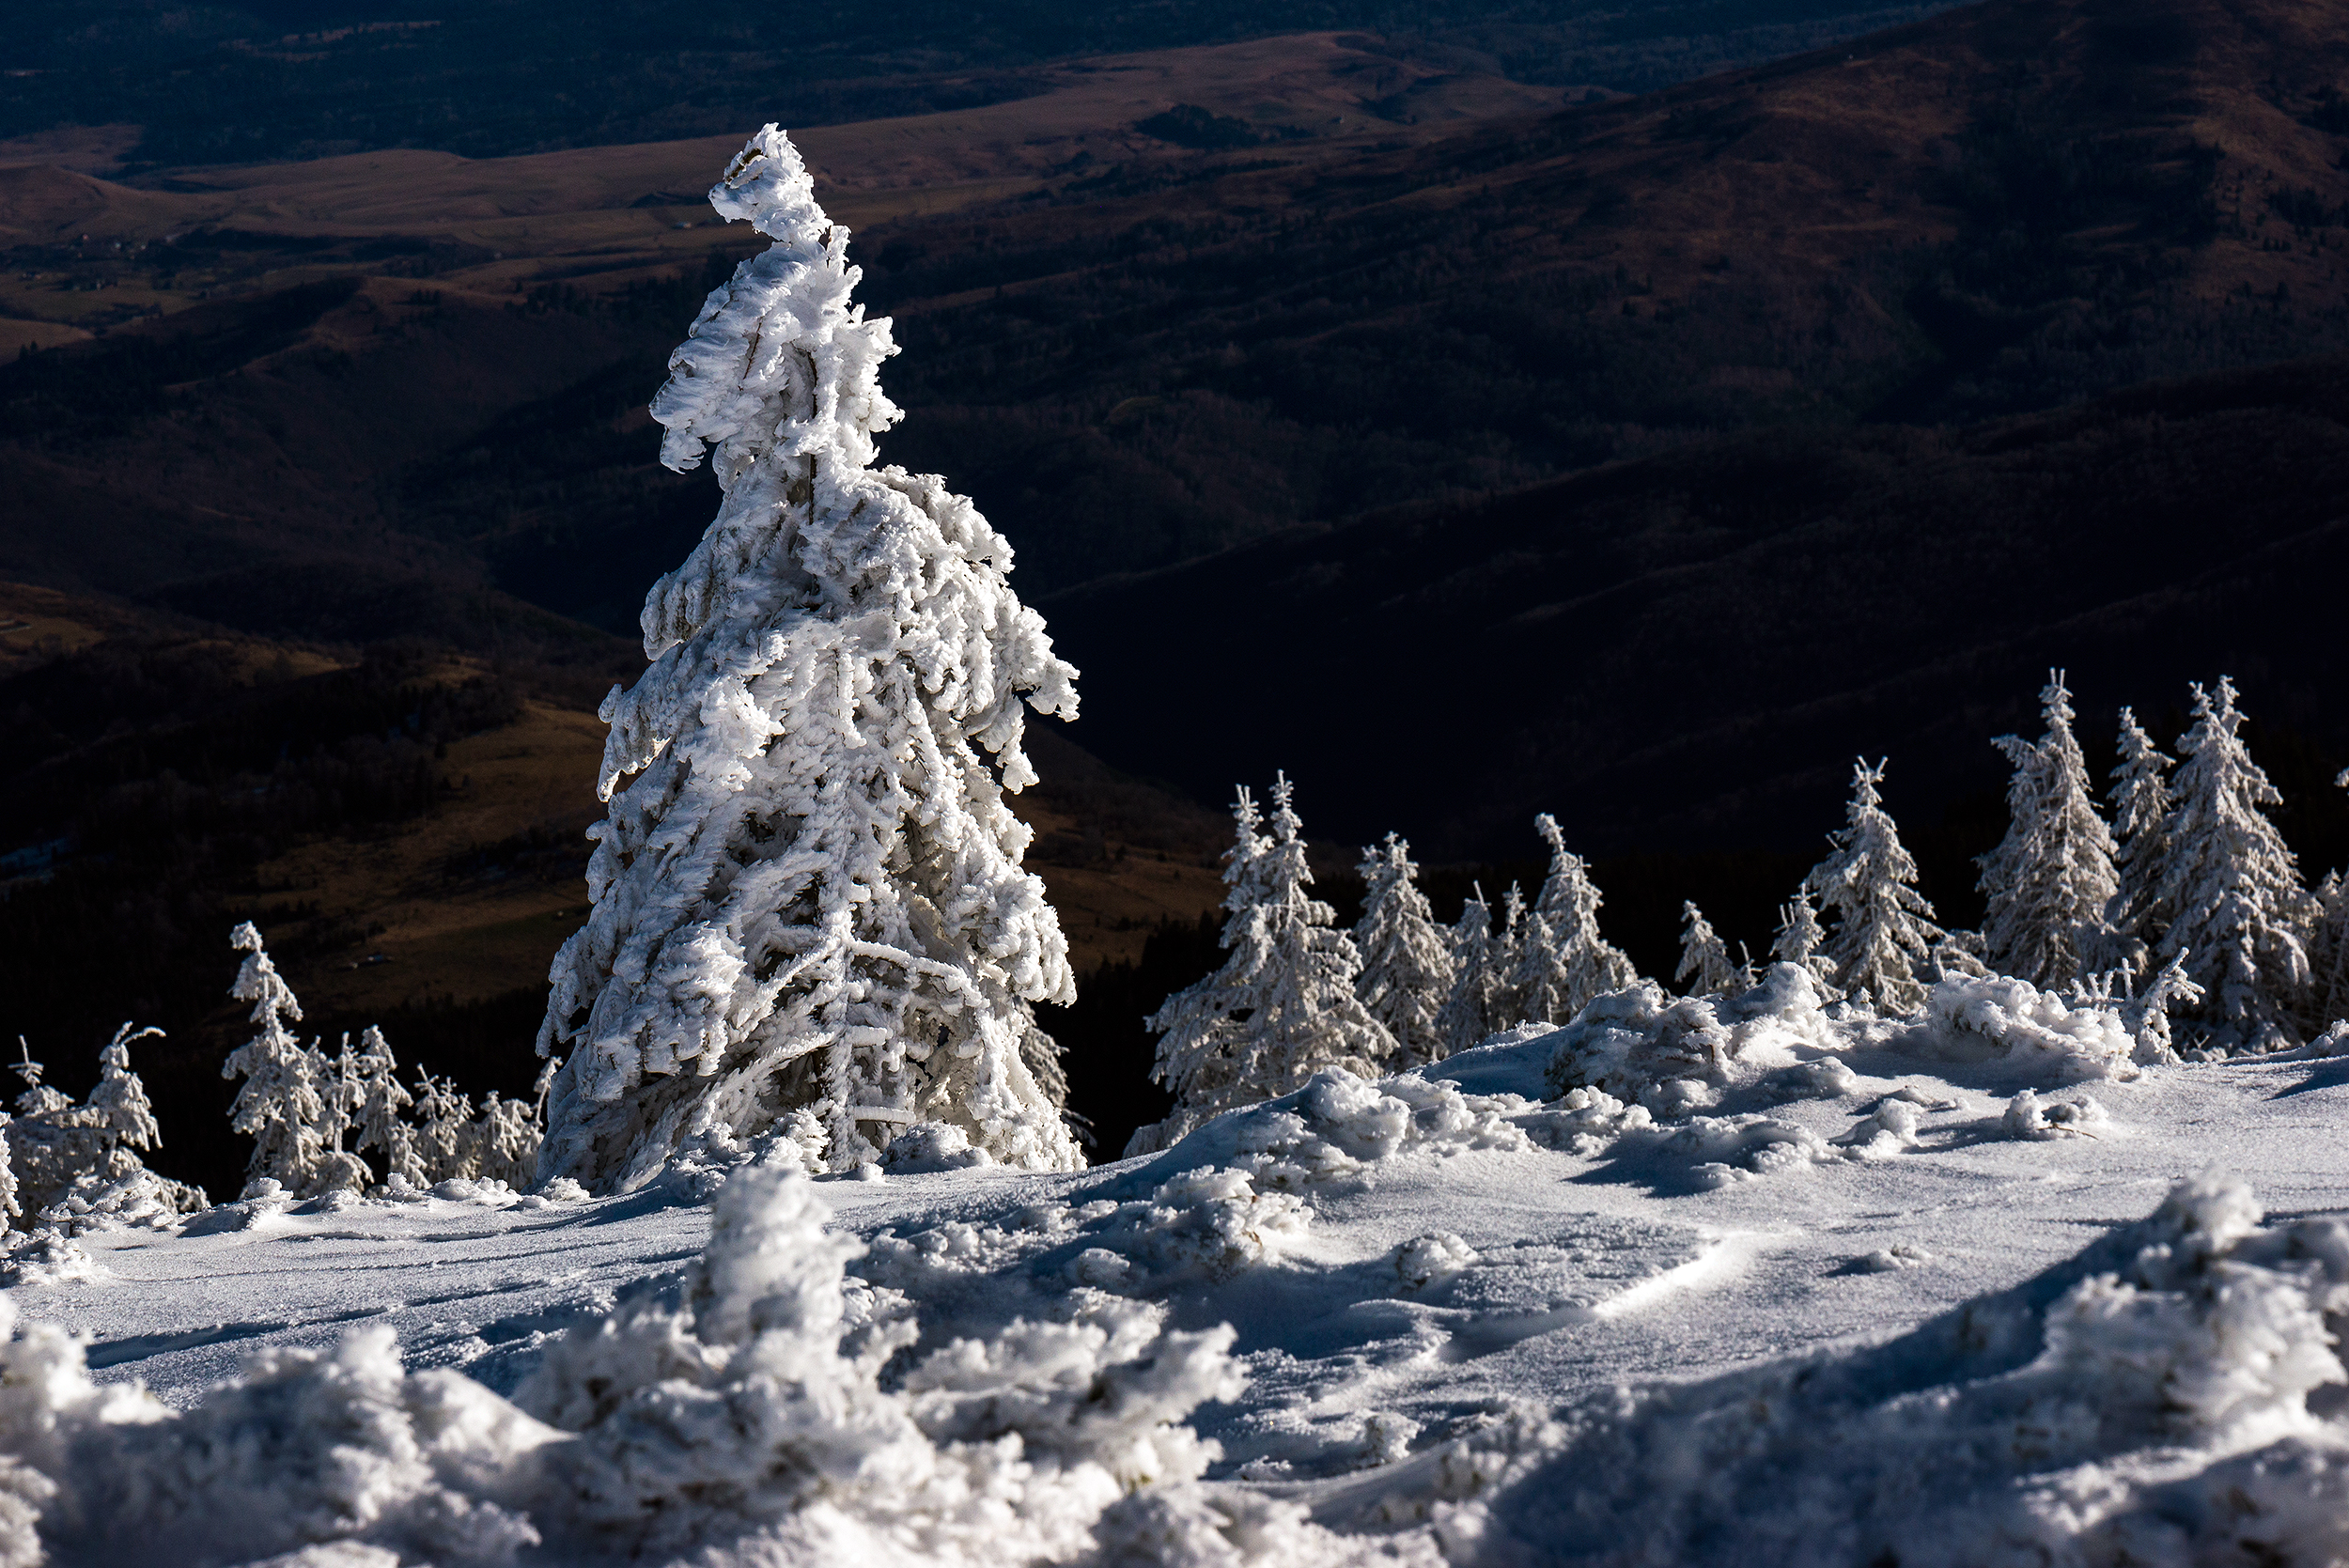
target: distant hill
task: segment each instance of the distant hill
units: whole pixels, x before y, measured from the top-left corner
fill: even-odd
[[[1305,32],[1354,29],[1392,36],[1415,58],[1448,72],[1501,74],[1533,84],[1638,92],[1745,62],[1772,58],[1926,12],[1931,5],[1874,0],[1652,0],[1634,8],[1600,0],[1012,0],[977,8],[917,0],[881,8],[824,0],[771,14],[614,0],[584,7],[544,0],[479,0],[457,7],[409,0],[262,0],[190,8],[141,0],[94,8],[76,0],[17,0],[0,48],[10,88],[0,100],[0,139],[66,126],[134,125],[129,164],[148,168],[310,158],[387,147],[427,147],[478,157],[727,133],[778,118],[794,127],[916,116],[1019,99],[1048,89],[1034,67],[1087,55],[1171,49]]]
[[[1390,147],[1237,153],[1195,167],[1104,170],[1077,199],[869,231],[870,295],[897,315],[907,350],[892,384],[914,413],[891,454],[967,483],[1057,585],[1103,570],[1144,568],[1294,523],[1332,521],[1414,499],[1490,492],[1728,431],[1778,426],[1935,425],[2052,409],[2138,382],[2349,348],[2349,19],[2294,0],[1990,0],[1828,51],[1616,101]]]
[[[2067,411],[1952,429],[1780,430],[1724,438],[1475,503],[1407,509],[1340,527],[1299,530],[1172,568],[1087,586],[1045,601],[1053,629],[1088,683],[1079,739],[1112,764],[1148,767],[1209,800],[1283,767],[1305,783],[1317,831],[1359,842],[1398,828],[1432,861],[1530,855],[1532,815],[1552,810],[1582,850],[1810,848],[1839,823],[1854,754],[1892,759],[1886,798],[1904,822],[1928,829],[1968,797],[1988,806],[1968,855],[1995,841],[2005,765],[1987,742],[2000,732],[2036,733],[2036,694],[2049,666],[2067,666],[2097,778],[2108,768],[2115,708],[2133,704],[2166,743],[2183,727],[2187,682],[2233,674],[2256,720],[2254,748],[2288,791],[2288,827],[2313,877],[2349,858],[2349,811],[2330,779],[2349,758],[2349,706],[2341,691],[2341,586],[2349,581],[2349,360],[2332,359],[2146,385]]]

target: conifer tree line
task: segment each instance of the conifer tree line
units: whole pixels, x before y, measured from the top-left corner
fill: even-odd
[[[226,1058],[222,1076],[242,1081],[230,1113],[232,1127],[254,1140],[246,1195],[274,1191],[299,1198],[382,1187],[397,1192],[426,1189],[445,1181],[501,1182],[517,1188],[534,1186],[544,1126],[545,1090],[552,1070],[542,1073],[536,1103],[488,1094],[478,1107],[451,1081],[420,1072],[412,1088],[400,1082],[393,1049],[379,1028],[366,1027],[355,1050],[347,1032],[331,1053],[318,1038],[305,1045],[288,1026],[303,1017],[297,997],[266,951],[261,935],[249,921],[234,928],[231,944],[244,955],[230,994],[251,1003],[255,1036]]]
[[[1976,862],[1987,907],[1980,932],[1942,929],[1883,796],[1887,763],[1857,762],[1844,824],[1781,908],[1768,958],[1803,968],[1830,998],[1891,1016],[1920,1012],[1933,985],[1952,975],[2008,975],[2081,1002],[2113,1006],[2166,1039],[2175,1012],[2183,1048],[2201,1056],[2286,1048],[2349,1014],[2349,882],[2336,870],[2312,893],[2266,812],[2282,799],[2243,743],[2244,715],[2232,679],[2191,688],[2192,723],[2167,756],[2126,707],[2101,804],[2061,671],[2040,692],[2044,735],[1994,740],[2011,763],[2006,835]],[[1173,1115],[1136,1133],[1128,1154],[1163,1147],[1220,1110],[1291,1092],[1326,1066],[1393,1072],[1435,1062],[1521,1023],[1566,1023],[1595,998],[1634,983],[1634,966],[1600,931],[1601,893],[1552,815],[1533,822],[1549,851],[1548,874],[1531,907],[1513,884],[1496,908],[1479,885],[1449,929],[1434,919],[1407,841],[1395,833],[1363,851],[1364,908],[1351,934],[1333,928],[1330,906],[1312,899],[1294,791],[1281,777],[1269,832],[1244,786],[1235,806],[1236,841],[1225,856],[1224,964],[1167,1001],[1147,1022],[1159,1036],[1154,1074],[1177,1098]],[[1684,902],[1677,984],[1692,996],[1732,995],[1755,984],[1754,962],[1741,942],[1736,955],[1694,902]]]

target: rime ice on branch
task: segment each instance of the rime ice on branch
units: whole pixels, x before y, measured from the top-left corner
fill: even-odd
[[[771,125],[752,139],[710,193],[715,208],[775,241],[709,296],[653,406],[668,467],[690,470],[708,448],[724,501],[688,561],[652,587],[641,620],[649,671],[609,699],[601,791],[610,805],[590,866],[591,916],[557,956],[540,1052],[562,1056],[539,1176],[568,1175],[609,1190],[643,1181],[689,1136],[758,1134],[797,1108],[821,1119],[835,1169],[870,1160],[909,1124],[944,1123],[997,1161],[1051,1170],[1079,1164],[1075,1144],[1036,1069],[1054,1056],[1031,1004],[1074,997],[1065,940],[1038,879],[1019,865],[1030,836],[1002,799],[1034,779],[1021,748],[1024,707],[1073,719],[1075,674],[1005,582],[1013,552],[978,512],[940,479],[874,465],[874,438],[900,417],[878,383],[891,332],[848,299],[859,277],[791,143]]]

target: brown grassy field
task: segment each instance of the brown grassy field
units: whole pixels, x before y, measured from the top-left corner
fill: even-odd
[[[136,127],[104,127],[0,143],[0,242],[21,245],[93,244],[107,254],[209,226],[283,240],[389,237],[435,241],[490,254],[434,278],[435,288],[503,296],[563,260],[563,275],[606,287],[643,272],[693,262],[725,237],[701,195],[740,140],[730,136],[474,161],[432,150],[390,150],[276,165],[178,169],[125,185],[103,177],[136,139]],[[1542,111],[1562,101],[1566,92],[1398,62],[1343,34],[1308,34],[1236,44],[1074,61],[1048,69],[1049,93],[988,107],[795,132],[831,212],[854,228],[1014,200],[1085,168],[1197,157],[1134,129],[1138,121],[1184,103],[1252,126],[1270,139],[1256,155],[1290,163],[1323,149],[1436,136],[1473,119]],[[45,344],[68,339],[66,325],[109,307],[182,308],[219,285],[199,272],[162,289],[132,282],[77,294],[41,274],[0,279],[0,338]],[[293,260],[239,282],[259,291],[351,269]]]

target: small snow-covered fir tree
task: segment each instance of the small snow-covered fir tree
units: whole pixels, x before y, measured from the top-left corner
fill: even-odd
[[[879,365],[895,350],[886,318],[867,319],[848,297],[860,276],[790,141],[770,125],[750,140],[710,193],[714,207],[774,241],[708,297],[653,407],[669,468],[690,470],[708,448],[723,503],[689,559],[652,588],[642,619],[649,671],[609,699],[601,792],[610,804],[588,871],[593,911],[555,960],[540,1052],[563,1057],[541,1167],[606,1190],[641,1183],[697,1130],[753,1136],[802,1108],[822,1120],[835,1169],[869,1161],[908,1124],[945,1123],[1002,1164],[1074,1169],[1079,1149],[1035,1068],[1053,1054],[1032,1003],[1074,998],[1065,939],[1039,879],[1019,865],[1031,835],[1003,800],[1034,780],[1020,744],[1025,708],[1073,719],[1075,674],[1008,585],[1010,546],[941,479],[875,465],[875,438],[901,416],[879,386]]]
[[[312,1186],[316,1192],[341,1190],[364,1191],[373,1176],[363,1158],[344,1147],[352,1131],[359,1096],[358,1067],[347,1031],[341,1037],[337,1054],[330,1058],[316,1041],[309,1049],[312,1075],[321,1087],[320,1099],[326,1110],[319,1132],[323,1149]]]
[[[1168,998],[1145,1024],[1159,1035],[1152,1076],[1175,1094],[1177,1103],[1216,1101],[1237,1094],[1237,1078],[1245,1062],[1234,1043],[1255,1001],[1254,981],[1269,961],[1268,926],[1260,913],[1270,839],[1262,831],[1262,816],[1248,788],[1237,786],[1234,804],[1235,842],[1223,856],[1224,920],[1219,940],[1229,955],[1216,972]],[[1144,1127],[1136,1133],[1128,1153],[1157,1149],[1160,1127]]]
[[[363,1155],[371,1148],[383,1157],[386,1181],[396,1176],[412,1186],[429,1186],[418,1146],[416,1129],[407,1123],[403,1115],[414,1103],[413,1096],[397,1077],[397,1061],[380,1027],[369,1025],[362,1033],[360,1048],[352,1061],[352,1094],[353,1151]]]
[[[2035,744],[2009,735],[1995,741],[2015,765],[2008,793],[2010,826],[1999,846],[1978,862],[1987,904],[1982,933],[1991,968],[2049,990],[2069,986],[2110,946],[2102,933],[2107,911],[2118,887],[2113,839],[2092,800],[2084,756],[2075,737],[2069,693],[2061,670],[2053,671],[2041,695],[2046,733]]]
[[[1168,1120],[1137,1132],[1128,1154],[1167,1146],[1213,1115],[1225,1110],[1290,1093],[1327,1066],[1376,1078],[1396,1052],[1393,1038],[1363,1007],[1354,990],[1361,961],[1348,934],[1332,927],[1333,909],[1306,892],[1313,880],[1290,784],[1277,776],[1268,842],[1252,857],[1234,851],[1235,893],[1253,893],[1259,901],[1234,915],[1241,929],[1226,931],[1233,955],[1217,974],[1173,997],[1147,1021],[1161,1035],[1154,1077],[1175,1094],[1177,1104]],[[1252,831],[1244,803],[1239,815],[1243,838]]]
[[[1750,967],[1732,962],[1724,942],[1693,901],[1684,901],[1681,959],[1673,979],[1687,987],[1687,995],[1699,997],[1732,994],[1750,988],[1753,982]]]
[[[1391,832],[1380,846],[1366,847],[1360,870],[1365,880],[1364,910],[1353,935],[1362,963],[1356,992],[1369,1015],[1385,1027],[1397,1044],[1396,1069],[1432,1062],[1446,1054],[1436,1018],[1452,987],[1454,967],[1450,944],[1415,880],[1418,869],[1409,858],[1408,842]]]
[[[2301,880],[2295,857],[2262,808],[2281,802],[2281,796],[2250,757],[2238,733],[2243,721],[2232,681],[2223,676],[2215,690],[2192,687],[2195,722],[2179,743],[2181,760],[2174,781],[2174,803],[2163,826],[2169,846],[2155,894],[2171,916],[2154,951],[2160,956],[2186,955],[2186,973],[2205,991],[2202,1017],[2214,1030],[2214,1044],[2227,1048],[2263,1050],[2293,1042],[2312,976],[2308,951],[2320,910]]]
[[[420,1072],[414,1098],[417,1113],[415,1135],[416,1155],[424,1169],[424,1179],[416,1185],[431,1185],[450,1179],[470,1179],[477,1175],[478,1142],[471,1131],[475,1113],[470,1098],[459,1091],[453,1080]]]
[[[231,944],[245,955],[229,994],[253,1004],[250,1019],[259,1027],[253,1039],[227,1056],[222,1077],[243,1079],[231,1111],[231,1127],[256,1140],[248,1169],[248,1181],[275,1180],[288,1192],[307,1196],[320,1177],[327,1149],[323,1130],[329,1116],[323,1087],[318,1079],[316,1057],[287,1027],[287,1021],[302,1019],[299,1001],[268,955],[257,929],[248,921],[231,931]]]
[[[1834,966],[1824,951],[1826,934],[1818,920],[1812,893],[1806,882],[1793,902],[1780,907],[1780,923],[1771,948],[1772,960],[1795,964],[1808,970],[1818,982],[1831,988]]]
[[[1525,1001],[1518,990],[1518,970],[1524,960],[1526,943],[1529,936],[1528,907],[1518,884],[1514,879],[1506,890],[1499,912],[1499,924],[1490,937],[1490,958],[1494,980],[1488,1007],[1495,1028],[1505,1027],[1526,1018]]]
[[[101,1076],[86,1102],[112,1145],[147,1150],[161,1145],[160,1128],[141,1078],[131,1068],[129,1047],[141,1039],[163,1037],[164,1031],[153,1026],[138,1029],[126,1019],[100,1053]]]
[[[1573,983],[1568,955],[1563,951],[1547,918],[1536,908],[1523,915],[1518,924],[1521,934],[1511,969],[1497,990],[1497,997],[1511,1016],[1509,1022],[1558,1022],[1573,1015],[1564,1002]]]
[[[1547,813],[1536,815],[1535,827],[1551,850],[1549,868],[1535,908],[1546,924],[1558,955],[1563,980],[1548,1018],[1533,1021],[1566,1021],[1596,997],[1633,985],[1638,975],[1627,955],[1603,939],[1597,918],[1604,897],[1588,875],[1587,863],[1565,846],[1563,832],[1553,816]]]
[[[1934,908],[1916,890],[1917,864],[1900,842],[1895,821],[1882,806],[1879,789],[1886,765],[1868,766],[1862,758],[1856,765],[1846,827],[1829,835],[1832,851],[1806,877],[1805,889],[1840,918],[1824,952],[1833,966],[1833,984],[1851,993],[1864,988],[1882,1009],[1912,1014],[1922,1009],[1927,988],[1918,976],[1944,932],[1933,923]]]
[[[2328,873],[2318,891],[2319,920],[2311,957],[2312,971],[2310,992],[2313,1003],[2309,1022],[2318,1032],[2334,1022],[2349,1018],[2349,883],[2338,870]]]
[[[530,1102],[516,1098],[503,1098],[493,1090],[485,1097],[479,1116],[467,1129],[467,1160],[477,1179],[503,1181],[518,1189],[531,1186],[541,1137]]]
[[[2170,920],[2158,891],[2169,852],[2167,823],[2171,804],[2167,774],[2172,761],[2159,750],[2128,706],[2121,710],[2117,747],[2119,761],[2109,774],[2116,888],[2105,913],[2107,946],[2095,962],[2139,970]]]
[[[1496,949],[1491,929],[1491,911],[1479,884],[1472,884],[1473,890],[1450,935],[1454,981],[1436,1019],[1445,1056],[1474,1047],[1495,1031],[1493,1010],[1503,987],[1495,969]]]

